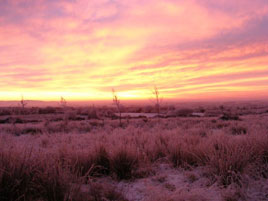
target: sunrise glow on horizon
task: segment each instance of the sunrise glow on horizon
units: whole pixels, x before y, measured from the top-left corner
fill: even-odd
[[[239,99],[268,98],[268,0],[239,0],[235,1],[225,0],[127,0],[17,0],[1,0],[0,5],[0,100],[18,100],[23,93],[24,99],[39,100],[58,100],[62,95],[68,100],[110,100],[113,88],[121,99],[137,100],[151,98],[153,87],[157,86],[162,96],[166,99],[211,99],[230,98]]]

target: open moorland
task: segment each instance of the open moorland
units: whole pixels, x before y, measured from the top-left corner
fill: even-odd
[[[162,105],[159,115],[153,106],[126,106],[121,108],[121,124],[117,108],[112,106],[64,107],[9,107],[0,107],[0,201],[7,201],[110,201],[263,201],[268,200],[268,103],[262,102],[231,102],[222,104],[212,103],[178,104]]]

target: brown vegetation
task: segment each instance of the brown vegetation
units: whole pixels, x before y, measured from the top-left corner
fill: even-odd
[[[82,111],[69,113],[66,107],[67,112],[61,115],[69,114],[68,118],[54,121],[46,116],[47,120],[41,118],[39,114],[40,121],[36,123],[8,123],[2,124],[0,138],[0,200],[6,201],[35,200],[61,201],[70,200],[78,201],[93,200],[137,200],[127,190],[121,191],[122,185],[129,184],[134,185],[145,180],[149,182],[157,182],[160,183],[145,191],[142,200],[191,200],[211,200],[200,192],[189,193],[185,190],[179,190],[183,185],[176,184],[176,179],[169,180],[169,174],[173,174],[173,177],[178,177],[184,172],[188,172],[184,179],[190,186],[202,181],[201,191],[207,191],[206,186],[217,186],[213,188],[222,189],[222,200],[244,200],[248,198],[250,192],[245,191],[252,182],[267,182],[268,176],[268,130],[267,123],[268,117],[264,115],[242,116],[240,121],[231,120],[227,121],[212,117],[164,118],[159,120],[152,118],[145,122],[141,119],[133,119],[123,127],[118,127],[118,123],[106,118],[105,123],[101,120],[91,119],[77,121],[70,117],[80,115]],[[160,184],[164,197],[156,193],[151,194],[154,188],[158,190]],[[154,175],[169,170],[166,176],[155,179]],[[26,115],[16,117],[11,118],[19,118],[24,122],[32,117]],[[254,198],[260,200],[265,198]]]

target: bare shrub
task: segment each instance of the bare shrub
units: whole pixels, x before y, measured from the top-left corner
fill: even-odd
[[[67,106],[67,102],[62,96],[60,99],[59,105],[60,103],[60,105],[64,110]]]
[[[120,101],[114,89],[112,89],[113,101],[113,102],[117,109],[119,114],[119,126],[122,126],[122,122],[121,118],[122,108]]]
[[[25,101],[23,96],[21,96],[21,99],[19,103],[21,108],[21,113],[24,114],[25,112],[25,108],[27,104],[27,102]]]
[[[160,111],[161,107],[160,109],[160,103],[162,100],[160,97],[160,93],[157,87],[155,86],[154,85],[154,89],[152,93],[155,97],[155,107],[158,117],[160,116]]]

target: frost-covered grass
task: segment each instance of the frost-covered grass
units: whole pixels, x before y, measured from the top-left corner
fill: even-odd
[[[118,127],[117,120],[98,121],[94,127],[90,121],[76,121],[28,124],[8,124],[0,128],[0,200],[58,200],[72,200],[76,201],[95,200],[127,200],[131,201],[142,200],[150,201],[157,200],[177,201],[184,200],[196,201],[203,200],[264,200],[268,189],[268,123],[268,116],[262,115],[242,116],[240,121],[224,121],[214,117],[194,118],[183,118],[153,119],[146,121],[142,119],[124,120],[123,127]],[[20,133],[27,128],[38,128],[43,132],[35,132],[31,134]],[[90,128],[81,132],[81,128]],[[12,129],[17,129],[15,136]]]

